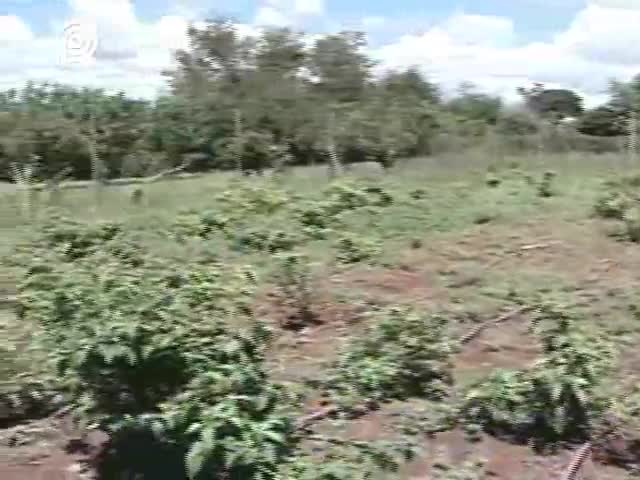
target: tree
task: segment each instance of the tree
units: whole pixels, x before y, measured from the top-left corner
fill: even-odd
[[[343,32],[327,36],[317,40],[309,56],[309,69],[315,80],[316,90],[324,96],[339,102],[352,102],[361,99],[370,78],[370,70],[373,64],[362,51],[366,44],[364,34],[357,32]]]
[[[601,136],[616,136],[625,135],[627,129],[625,128],[623,119],[618,111],[608,105],[604,105],[591,110],[586,111],[580,120],[577,126],[578,131],[586,135]]]
[[[502,106],[502,102],[500,98],[477,92],[475,85],[465,82],[459,88],[459,95],[447,103],[447,108],[455,114],[466,119],[484,122],[488,124],[495,124],[498,118]]]
[[[519,88],[518,91],[531,111],[541,116],[550,118],[554,120],[561,120],[567,117],[578,117],[584,112],[583,100],[579,95],[572,91],[567,89],[545,89],[543,85],[538,83],[532,89]]]
[[[381,82],[386,91],[392,96],[399,97],[414,97],[421,101],[427,101],[437,105],[440,101],[440,93],[438,87],[426,80],[416,67],[411,67],[406,70],[398,72],[393,72],[389,73],[383,78]]]
[[[502,112],[497,123],[497,132],[508,136],[529,135],[537,133],[539,129],[538,123],[533,115],[527,112],[519,111]]]

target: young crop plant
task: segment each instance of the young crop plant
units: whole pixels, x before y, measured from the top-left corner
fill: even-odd
[[[601,218],[617,220],[620,221],[620,230],[615,232],[627,240],[634,242],[640,242],[640,196],[638,193],[638,175],[623,177],[615,181],[609,181],[604,184],[604,192],[598,197],[594,206],[594,213]]]
[[[337,251],[336,255],[336,259],[339,263],[346,264],[350,264],[368,261],[372,260],[378,256],[381,252],[381,246],[379,242],[371,240],[367,238],[363,238],[354,234],[345,234],[338,239],[336,246]]]
[[[221,232],[227,234],[232,220],[226,215],[216,211],[208,210],[203,211],[191,210],[185,210],[179,214],[176,220],[170,228],[172,236],[179,241],[191,238],[195,238],[208,239],[217,232]]]
[[[392,205],[394,200],[392,195],[380,186],[364,184],[358,182],[348,181],[337,181],[328,187],[324,193],[328,202],[327,207],[327,214],[334,215],[349,210],[354,210],[359,208],[368,206],[377,207],[386,207]]]
[[[361,441],[347,440],[330,437],[314,438],[314,445],[323,453],[312,455],[304,451],[298,451],[292,461],[284,465],[275,480],[371,480],[383,478],[393,478],[397,473],[401,465],[415,457],[417,447],[410,442],[396,441]]]
[[[219,206],[225,213],[240,217],[246,214],[265,215],[272,215],[297,200],[296,197],[283,190],[272,187],[262,187],[241,183],[234,188],[223,192],[214,198],[214,205]]]
[[[47,214],[45,219],[36,233],[22,253],[28,257],[34,253],[45,252],[55,254],[66,261],[74,261],[90,255],[101,249],[105,248],[124,233],[124,225],[117,222],[100,222],[92,224],[88,224],[76,221],[62,215],[54,210],[50,210]]]
[[[71,262],[35,260],[20,287],[19,303],[22,319],[38,326],[34,342],[49,352],[51,370],[59,379],[60,387],[79,417],[106,430],[111,435],[110,458],[126,461],[112,478],[116,478],[125,471],[148,478],[159,459],[175,462],[164,471],[181,471],[190,478],[201,480],[273,478],[298,441],[294,433],[292,412],[296,411],[296,399],[268,378],[264,353],[271,334],[264,323],[253,317],[251,307],[255,285],[250,272],[213,263],[166,264],[162,259],[151,259],[136,267],[122,262],[102,250]]]
[[[478,424],[491,433],[502,433],[522,437],[556,440],[583,438],[588,435],[594,424],[606,410],[608,401],[599,390],[611,369],[613,361],[613,352],[610,343],[600,334],[589,334],[579,327],[579,319],[571,309],[557,304],[545,303],[538,308],[536,317],[537,333],[543,349],[542,357],[528,369],[513,371],[499,370],[467,392],[464,416],[467,422]]]
[[[299,329],[309,325],[316,321],[316,316],[314,312],[314,297],[313,292],[311,267],[307,258],[298,254],[292,253],[286,253],[276,256],[277,266],[274,274],[279,297],[293,312],[287,320],[286,326],[290,328]]]
[[[350,341],[332,368],[326,384],[329,396],[345,406],[413,397],[438,399],[445,395],[451,380],[451,364],[450,359],[454,346],[447,333],[447,320],[441,316],[422,313],[407,307],[390,307],[374,313],[374,321],[367,331]]]
[[[554,196],[555,193],[553,187],[553,182],[556,176],[556,173],[552,171],[546,171],[543,175],[542,179],[539,183],[537,189],[537,193],[539,197],[549,197]]]

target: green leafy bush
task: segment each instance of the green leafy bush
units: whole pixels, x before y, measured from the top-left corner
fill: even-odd
[[[273,254],[280,252],[285,252],[290,251],[301,243],[301,238],[297,235],[291,232],[279,230],[274,230],[266,228],[258,228],[254,227],[239,231],[233,235],[232,240],[237,248],[246,251],[261,251]]]
[[[312,280],[311,269],[307,258],[298,254],[289,253],[278,255],[277,264],[274,275],[279,297],[283,301],[294,310],[288,321],[286,326],[294,328],[302,328],[312,323],[317,319],[313,309],[314,296],[312,290]]]
[[[311,455],[305,452],[299,452],[291,463],[285,465],[279,473],[277,480],[362,480],[378,478],[391,474],[396,473],[401,465],[415,456],[415,446],[401,442],[379,441],[358,441],[330,438],[326,438],[320,443],[322,451],[320,455]]]
[[[265,367],[264,351],[269,339],[269,331],[262,323],[252,318],[250,307],[254,285],[247,271],[227,269],[213,264],[168,265],[160,259],[135,268],[117,261],[106,252],[97,252],[71,263],[53,263],[35,259],[20,287],[19,301],[22,318],[40,327],[35,341],[49,352],[52,370],[79,414],[110,432],[112,440],[111,451],[133,463],[121,467],[143,476],[153,465],[139,464],[127,450],[138,451],[156,445],[155,456],[162,452],[174,452],[176,460],[193,479],[243,478],[273,478],[295,444],[291,414],[295,400],[282,388],[269,380]],[[146,439],[130,443],[131,438]]]
[[[627,195],[622,192],[616,191],[610,191],[612,192],[607,192],[598,198],[594,207],[595,213],[602,218],[609,218],[622,220],[627,209],[633,204],[633,200]]]
[[[469,391],[466,398],[465,413],[467,421],[480,424],[488,430],[495,433],[503,432],[520,436],[535,436],[552,439],[564,439],[587,434],[595,421],[606,409],[607,403],[598,390],[612,366],[613,355],[610,344],[600,336],[588,335],[576,325],[577,317],[564,307],[552,304],[545,304],[540,307],[536,320],[540,327],[538,333],[543,349],[543,357],[528,369],[519,371],[497,371]]]
[[[351,341],[346,347],[333,367],[326,383],[331,396],[344,405],[383,401],[396,398],[420,397],[427,398],[441,398],[451,380],[451,366],[449,358],[453,351],[453,344],[447,336],[447,319],[437,315],[427,315],[404,307],[393,307],[375,313],[374,322],[364,333]]]
[[[105,247],[111,242],[123,235],[124,231],[123,224],[116,222],[108,222],[86,223],[78,222],[62,215],[55,211],[50,211],[34,237],[24,247],[24,255],[29,256],[35,251],[44,251],[57,254],[66,261],[73,261],[89,255]]]
[[[173,237],[179,241],[188,238],[199,238],[206,239],[216,232],[221,232],[226,233],[231,223],[231,219],[227,215],[214,211],[209,210],[201,212],[196,210],[187,210],[180,213],[170,229]]]
[[[328,202],[327,206],[327,214],[334,215],[347,210],[353,210],[362,207],[368,206],[387,207],[393,203],[393,196],[383,188],[377,185],[371,185],[364,183],[345,181],[338,181],[329,186],[324,193]]]
[[[344,235],[338,239],[336,246],[336,260],[341,263],[346,264],[356,263],[371,260],[380,254],[381,250],[381,245],[377,242],[369,239],[363,238],[353,234]]]
[[[285,191],[272,187],[268,188],[244,183],[239,183],[235,188],[225,191],[214,197],[214,204],[220,207],[224,213],[236,217],[241,217],[247,213],[259,215],[271,215],[295,201],[295,198]]]
[[[556,176],[556,172],[548,171],[544,172],[543,176],[537,187],[537,193],[539,197],[550,197],[554,195],[553,185],[553,181]]]

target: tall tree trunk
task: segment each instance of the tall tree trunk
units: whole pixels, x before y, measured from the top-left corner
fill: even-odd
[[[332,112],[329,117],[327,132],[327,142],[326,146],[328,157],[329,177],[334,178],[340,176],[344,173],[343,165],[340,159],[335,142],[335,112]]]
[[[242,175],[243,171],[243,156],[244,144],[243,139],[242,116],[240,109],[236,108],[234,111],[234,152],[235,156],[236,168],[238,174]]]

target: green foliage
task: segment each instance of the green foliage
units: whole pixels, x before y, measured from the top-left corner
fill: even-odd
[[[31,248],[35,248],[39,250],[55,252],[67,261],[73,261],[91,254],[113,243],[123,232],[123,225],[115,222],[102,222],[94,224],[85,224],[61,215],[52,210],[46,217]]]
[[[486,185],[494,188],[499,186],[502,182],[502,180],[498,177],[497,176],[492,174],[488,174],[485,180]]]
[[[487,470],[486,461],[478,459],[468,460],[460,465],[447,465],[440,463],[436,467],[432,478],[435,480],[483,480],[493,477]]]
[[[295,200],[286,191],[273,187],[267,188],[244,183],[238,183],[233,189],[227,190],[215,196],[213,203],[225,212],[236,217],[247,214],[264,215],[271,215],[280,210]]]
[[[639,178],[636,174],[623,177],[613,181],[605,182],[603,193],[598,197],[594,206],[594,211],[596,215],[602,218],[619,220],[621,224],[622,235],[628,240],[634,242],[640,242],[640,197],[638,194]]]
[[[577,326],[578,317],[563,306],[552,304],[543,304],[538,311],[536,322],[539,326],[538,333],[543,349],[543,357],[528,369],[519,371],[497,371],[474,387],[467,393],[464,415],[468,422],[480,424],[490,432],[529,437],[533,436],[548,439],[565,439],[588,434],[594,423],[605,410],[608,403],[598,390],[612,367],[613,352],[609,343],[602,336],[588,335]]]
[[[373,260],[377,256],[381,253],[381,248],[379,242],[353,234],[341,235],[336,244],[336,259],[339,263],[350,264]]]
[[[621,191],[610,191],[600,196],[597,200],[594,207],[595,213],[602,218],[609,218],[621,220],[624,219],[624,215],[634,201]]]
[[[274,254],[274,253],[290,251],[301,243],[301,239],[296,235],[290,232],[275,230],[267,228],[255,228],[241,229],[233,235],[232,240],[237,249],[244,251],[260,251]]]
[[[567,117],[577,117],[584,111],[583,99],[573,91],[564,89],[550,89],[546,88],[541,84],[536,84],[533,88],[529,89],[520,88],[519,92],[524,99],[531,110],[541,115],[549,117],[553,119],[561,119]]]
[[[19,305],[22,319],[38,327],[34,342],[48,353],[51,373],[57,376],[60,390],[67,395],[79,414],[112,432],[112,448],[121,456],[126,449],[144,449],[156,444],[179,453],[176,460],[193,479],[238,478],[272,478],[295,446],[291,413],[297,400],[268,379],[264,356],[270,333],[264,324],[252,318],[250,307],[253,296],[253,276],[244,269],[232,269],[210,263],[167,264],[166,260],[149,258],[134,267],[107,249],[84,249],[81,255],[73,255],[73,262],[67,261],[65,248],[56,256],[43,257],[33,256],[20,286]],[[62,235],[53,235],[45,228],[45,239],[78,239],[88,226],[77,226],[77,231],[65,224]],[[127,438],[144,433],[149,441],[127,447]],[[150,465],[138,465],[141,474]]]
[[[307,258],[301,255],[292,253],[278,255],[276,269],[274,275],[279,297],[289,307],[293,309],[293,313],[288,319],[287,326],[293,328],[302,328],[314,322],[315,316],[313,309],[313,293],[311,267]]]
[[[231,221],[228,215],[213,211],[206,211],[202,212],[195,210],[187,210],[180,213],[174,223],[170,228],[171,235],[177,240],[184,240],[188,238],[198,238],[207,239],[217,232],[225,233]]]
[[[404,307],[392,307],[375,313],[372,325],[361,335],[351,340],[334,365],[326,383],[330,396],[346,406],[362,405],[367,402],[379,402],[397,398],[419,397],[424,398],[443,398],[451,381],[451,366],[449,358],[453,351],[453,344],[447,336],[447,320],[441,316],[424,314]]]
[[[395,442],[373,441],[366,442],[358,441],[348,441],[331,438],[322,438],[322,455],[314,455],[302,454],[296,456],[295,460],[285,466],[276,480],[372,480],[387,475],[396,473],[403,462],[412,458],[415,449],[411,445],[399,444]]]
[[[324,190],[322,200],[303,203],[295,207],[294,212],[296,218],[305,233],[312,238],[327,238],[330,232],[343,226],[343,215],[349,212],[358,211],[367,208],[375,209],[388,207],[393,204],[394,198],[387,190],[380,186],[357,181],[342,180],[334,182]],[[345,243],[344,247],[348,249],[349,245]],[[375,245],[368,246],[375,250]]]
[[[379,207],[387,207],[393,203],[393,197],[383,188],[377,185],[370,185],[365,183],[346,181],[339,181],[332,184],[326,189],[324,193],[328,203],[329,213],[334,215],[346,211],[368,206]]]
[[[539,197],[550,197],[554,195],[553,185],[553,181],[556,176],[555,172],[548,171],[543,174],[543,178],[539,183],[537,189],[537,193]]]

